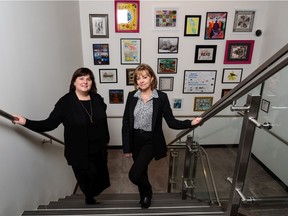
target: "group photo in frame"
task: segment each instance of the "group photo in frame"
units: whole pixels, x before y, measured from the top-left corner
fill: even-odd
[[[184,32],[184,36],[199,36],[200,34],[201,18],[201,16],[199,15],[185,15],[185,19]]]
[[[252,56],[254,47],[254,40],[227,40],[226,43],[224,60],[224,64],[250,64],[252,60]]]
[[[117,69],[99,69],[99,82],[102,83],[116,83],[118,82],[117,73]]]
[[[177,30],[178,28],[178,8],[163,8],[158,7],[154,8],[154,29],[157,30]]]
[[[215,63],[216,57],[217,45],[196,45],[195,50],[195,57],[194,62],[197,63]]]
[[[174,53],[178,53],[179,39],[179,37],[158,37],[158,53],[169,54]]]
[[[141,39],[139,38],[122,38],[120,39],[121,57],[121,64],[140,64],[141,62]]]
[[[109,51],[109,45],[107,44],[93,44],[93,51],[94,65],[108,65],[110,64]]]
[[[160,74],[166,74],[177,73],[177,69],[178,59],[176,58],[158,58],[157,65],[157,73]]]
[[[243,70],[242,68],[224,68],[223,71],[222,79],[222,83],[237,83],[241,82],[242,78],[242,74]]]
[[[123,104],[124,102],[124,93],[123,89],[110,89],[109,92],[109,103],[112,104]]]
[[[136,68],[127,68],[126,71],[126,85],[130,86],[128,85],[134,85],[134,72]]]
[[[172,109],[175,110],[182,110],[183,106],[183,99],[181,98],[173,98],[172,101]]]
[[[159,77],[159,90],[166,91],[173,91],[174,79],[174,77]]]
[[[211,107],[213,103],[213,97],[195,97],[194,100],[194,111],[205,111],[211,108]]]
[[[109,27],[108,18],[108,14],[89,14],[90,35],[91,38],[109,38]]]
[[[227,22],[227,17],[228,13],[226,12],[207,12],[206,17],[206,22],[204,39],[209,40],[220,40],[225,38],[225,34]]]
[[[115,9],[115,32],[118,33],[137,33],[139,32],[140,22],[140,17],[139,13],[140,9],[140,4],[139,0],[130,0],[132,1],[126,0],[128,1],[122,0],[115,0],[114,5]]]
[[[255,13],[255,11],[235,11],[235,14],[233,28],[233,32],[252,32],[253,28]]]

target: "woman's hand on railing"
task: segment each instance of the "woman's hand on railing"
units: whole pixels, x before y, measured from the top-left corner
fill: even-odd
[[[26,123],[26,118],[23,117],[19,115],[12,115],[14,116],[14,120],[11,122],[14,124],[25,125]]]
[[[193,126],[200,123],[202,119],[202,117],[198,117],[194,118],[191,122],[192,127]]]

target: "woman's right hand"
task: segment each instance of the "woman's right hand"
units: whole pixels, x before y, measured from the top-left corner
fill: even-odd
[[[132,158],[132,153],[124,153],[124,157],[129,159]]]
[[[25,125],[26,123],[26,118],[23,117],[19,115],[12,115],[14,116],[14,120],[11,122],[14,124]]]

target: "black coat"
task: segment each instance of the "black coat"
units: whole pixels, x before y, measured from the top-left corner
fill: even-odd
[[[86,116],[87,114],[83,109],[77,97],[75,92],[69,92],[61,98],[59,100],[56,104],[53,110],[50,114],[48,118],[44,120],[36,121],[27,119],[25,126],[30,129],[37,132],[42,132],[54,130],[56,128],[63,122],[64,130],[65,156],[69,165],[71,165],[77,168],[87,168],[88,164],[89,146],[88,141],[87,118]],[[109,135],[106,111],[107,106],[104,102],[103,98],[98,94],[90,94],[91,99],[92,103],[93,115],[93,122],[97,126],[95,131],[98,135],[99,139],[99,143],[96,145],[101,145],[100,149],[105,149],[108,142],[110,138]]]
[[[162,124],[162,120],[164,116],[164,118],[168,126],[173,129],[184,129],[192,127],[191,124],[191,120],[183,120],[183,121],[175,119],[175,118],[171,109],[169,100],[166,93],[157,90],[159,98],[153,98],[153,104],[152,127],[152,139],[154,150],[154,158],[157,160],[165,157],[167,152],[167,148],[165,138],[163,133]],[[125,108],[124,113],[122,125],[122,135],[123,153],[133,153],[133,140],[134,118],[134,110],[138,100],[138,97],[134,97],[136,90],[129,93],[127,99]]]

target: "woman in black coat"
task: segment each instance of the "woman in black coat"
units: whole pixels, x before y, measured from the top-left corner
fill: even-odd
[[[86,204],[96,204],[94,197],[98,195],[104,190],[110,186],[109,174],[107,164],[107,151],[106,146],[110,139],[109,135],[106,111],[107,107],[102,97],[98,94],[93,73],[89,68],[79,68],[74,73],[71,80],[69,93],[60,98],[47,119],[38,121],[27,119],[16,114],[14,123],[22,125],[34,131],[39,132],[51,131],[56,128],[62,123],[64,126],[64,139],[65,145],[64,154],[68,164],[72,166],[73,171],[80,187],[86,198],[85,200]]]

